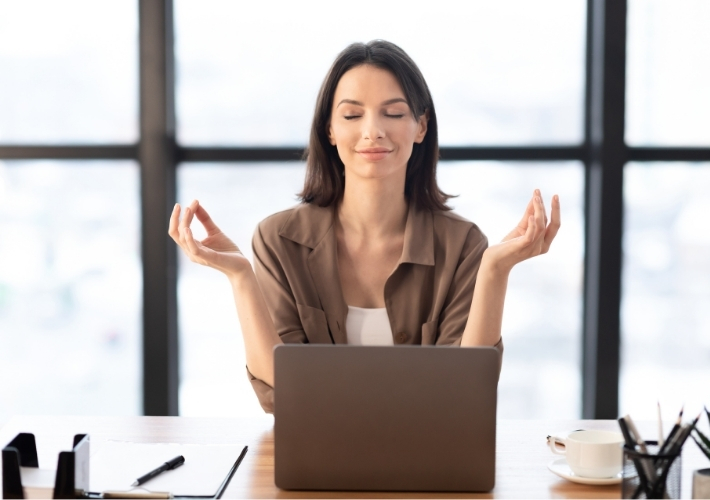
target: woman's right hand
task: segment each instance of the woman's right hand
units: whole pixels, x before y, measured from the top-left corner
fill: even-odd
[[[191,204],[187,206],[181,220],[180,218],[181,206],[176,204],[171,215],[168,233],[181,248],[191,261],[214,268],[224,273],[231,278],[252,270],[250,263],[244,256],[235,243],[221,231],[198,201],[194,200]],[[207,237],[200,241],[195,239],[189,226],[195,214],[207,232]]]

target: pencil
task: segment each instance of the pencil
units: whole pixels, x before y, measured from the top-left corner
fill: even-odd
[[[630,416],[628,414],[622,418],[626,421],[626,425],[631,436],[638,446],[640,453],[646,455],[648,454],[648,450],[643,439]],[[638,464],[635,463],[638,473],[641,474],[641,470],[639,470],[638,465],[640,464],[646,477],[650,481],[655,481],[657,477],[656,472],[652,464],[647,460],[641,459]]]
[[[676,421],[674,425],[669,433],[667,437],[664,441],[664,445],[659,449],[659,454],[663,454],[668,445],[673,439],[679,430],[681,426],[681,422],[684,411],[684,404],[680,411]]]
[[[684,424],[681,428],[676,437],[671,444],[667,453],[671,455],[679,454],[685,442],[699,419],[701,414],[692,421],[692,423]]]
[[[646,445],[643,439],[630,416],[631,415],[626,415],[624,418],[626,422],[627,426],[632,437],[636,442],[641,452],[642,453],[646,454],[647,450]]]

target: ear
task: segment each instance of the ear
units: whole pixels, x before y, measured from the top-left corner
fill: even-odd
[[[417,133],[415,137],[414,142],[419,144],[422,143],[428,129],[429,113],[428,109],[417,119]]]

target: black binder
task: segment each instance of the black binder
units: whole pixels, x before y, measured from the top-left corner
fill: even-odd
[[[78,434],[74,436],[72,451],[60,452],[58,459],[53,498],[58,499],[80,498],[89,490],[89,467],[90,451],[88,434]],[[3,499],[23,499],[24,495],[20,467],[39,467],[34,433],[20,433],[2,449],[2,455]]]

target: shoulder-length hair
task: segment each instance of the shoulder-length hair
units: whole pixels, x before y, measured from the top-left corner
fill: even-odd
[[[342,76],[352,68],[363,65],[371,65],[388,71],[394,75],[402,89],[409,107],[415,119],[428,113],[428,125],[426,135],[421,143],[414,143],[412,153],[407,166],[405,185],[405,198],[419,209],[440,210],[452,210],[445,203],[451,197],[440,190],[436,180],[436,171],[439,154],[437,120],[432,98],[424,77],[414,61],[398,45],[382,40],[375,40],[366,44],[354,43],[345,48],[337,57],[327,75],[318,94],[308,147],[304,155],[307,163],[306,175],[303,191],[298,195],[302,201],[324,207],[332,206],[342,199],[345,181],[343,164],[335,147],[330,143],[328,133],[335,91]]]

